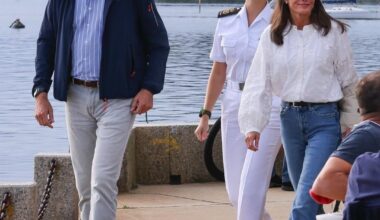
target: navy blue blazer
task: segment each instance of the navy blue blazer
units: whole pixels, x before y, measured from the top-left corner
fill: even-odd
[[[143,88],[147,89],[154,94],[159,93],[163,88],[166,65],[169,49],[167,33],[164,25],[157,11],[154,0],[105,0],[104,15],[105,22],[102,43],[102,55],[100,67],[99,90],[101,99],[117,99],[132,98]],[[52,82],[51,78],[54,72],[54,98],[66,102],[68,86],[70,81],[72,65],[72,54],[71,47],[73,39],[73,21],[75,4],[75,0],[49,0],[46,9],[37,43],[37,53],[35,62],[36,72],[33,82],[32,95],[37,87],[48,92]]]

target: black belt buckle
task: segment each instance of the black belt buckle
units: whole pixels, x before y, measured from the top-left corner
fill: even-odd
[[[243,91],[245,84],[246,83],[239,83],[239,90],[242,91]]]
[[[302,107],[301,102],[291,102],[291,105],[294,107],[301,107],[301,105]]]

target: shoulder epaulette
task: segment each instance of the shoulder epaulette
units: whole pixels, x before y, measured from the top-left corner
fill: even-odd
[[[224,17],[236,14],[242,9],[240,8],[231,8],[223,10],[218,13],[218,18]]]

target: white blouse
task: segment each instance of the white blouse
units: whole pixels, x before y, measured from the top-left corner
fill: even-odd
[[[284,44],[280,46],[271,41],[270,34],[270,25],[265,29],[261,37],[256,54],[251,65],[242,96],[239,112],[239,124],[242,132],[245,134],[251,131],[261,132],[268,122],[271,106],[272,93],[280,97],[283,101],[292,102],[301,101],[318,103],[333,102],[341,100],[341,118],[342,128],[350,128],[359,121],[359,116],[357,113],[357,103],[354,94],[354,88],[358,80],[356,72],[353,65],[352,56],[352,52],[347,32],[342,33],[340,27],[336,22],[332,22],[332,27],[327,36],[324,36],[311,25],[304,26],[303,30],[299,30],[294,26],[288,26],[285,31],[290,30],[284,37]]]
[[[252,24],[248,26],[247,12],[245,6],[235,15],[219,18],[218,21],[215,32],[213,46],[210,55],[211,60],[227,64],[226,74],[227,73],[226,79],[237,82],[245,82],[253,58],[261,35],[265,28],[269,25],[272,11],[268,3],[265,8],[261,11]]]

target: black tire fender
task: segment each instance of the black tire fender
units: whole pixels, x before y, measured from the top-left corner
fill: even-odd
[[[211,128],[207,139],[206,140],[204,148],[204,158],[206,167],[210,174],[212,176],[216,179],[220,181],[224,181],[224,172],[217,167],[214,161],[213,156],[213,151],[214,141],[221,128],[221,118],[219,117]]]

